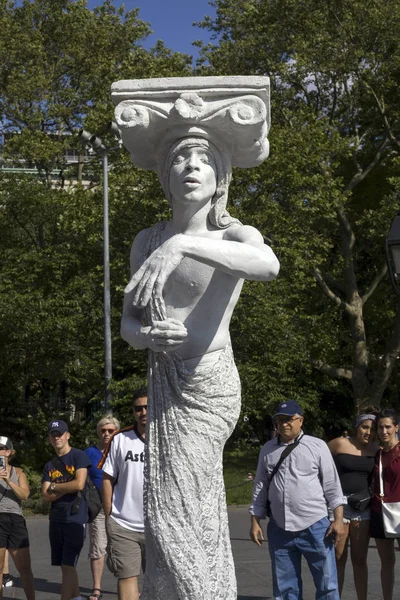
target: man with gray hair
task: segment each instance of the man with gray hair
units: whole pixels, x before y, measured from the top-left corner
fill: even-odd
[[[93,580],[93,585],[92,592],[89,597],[89,600],[99,600],[101,597],[101,580],[104,567],[104,561],[106,553],[107,541],[104,510],[102,508],[98,515],[89,525],[89,535],[90,541],[89,552],[89,556]],[[98,490],[101,495],[101,490],[103,475],[102,470],[97,468],[97,466],[101,459],[103,451],[111,439],[112,435],[120,428],[120,422],[111,414],[107,414],[98,421],[96,429],[99,440],[97,444],[89,446],[85,451],[91,462],[91,466],[88,470],[88,474]]]
[[[317,598],[321,600],[339,600],[338,583],[334,547],[344,534],[343,515],[343,506],[346,502],[333,459],[326,443],[321,439],[303,434],[303,414],[301,406],[295,400],[286,400],[279,405],[273,419],[279,435],[265,444],[260,453],[257,472],[254,484],[252,504],[250,508],[251,518],[250,538],[260,547],[265,538],[259,520],[269,516],[267,532],[273,579],[273,595],[276,600],[293,600],[303,598],[301,571],[302,555],[306,559],[315,583]],[[328,518],[328,507],[333,511],[334,519],[331,524]]]

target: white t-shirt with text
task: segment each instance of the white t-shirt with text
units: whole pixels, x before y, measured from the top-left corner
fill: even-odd
[[[103,458],[102,470],[115,479],[112,501],[111,518],[124,528],[138,532],[144,532],[143,505],[143,479],[144,457],[144,439],[131,427],[120,431],[113,436]]]

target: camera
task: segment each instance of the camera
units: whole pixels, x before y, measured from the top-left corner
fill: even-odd
[[[6,467],[6,461],[4,456],[0,456],[0,468],[5,469]]]

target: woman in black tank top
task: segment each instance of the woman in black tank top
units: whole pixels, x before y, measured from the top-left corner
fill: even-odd
[[[344,437],[337,438],[328,443],[336,465],[344,494],[348,497],[359,492],[367,491],[370,486],[374,467],[375,455],[380,447],[374,443],[375,433],[375,422],[376,410],[367,408],[365,412],[357,417],[354,428],[354,434],[348,438]],[[357,600],[367,600],[368,578],[367,556],[370,533],[370,509],[358,511],[348,505],[344,507],[345,535],[335,549],[338,574],[339,592],[342,593],[349,540],[350,544]]]

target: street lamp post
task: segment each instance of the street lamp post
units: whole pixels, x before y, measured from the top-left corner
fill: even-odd
[[[386,241],[386,251],[388,267],[394,292],[400,296],[400,223],[400,210],[393,220]]]
[[[90,145],[97,153],[101,154],[103,170],[103,259],[104,281],[104,347],[105,355],[104,378],[105,382],[104,401],[104,406],[107,411],[113,398],[109,388],[109,384],[112,378],[112,352],[111,329],[111,311],[110,288],[110,268],[109,245],[109,218],[108,195],[108,152],[116,148],[109,149],[103,144],[100,138],[82,129],[79,133],[82,140]],[[113,122],[109,128],[115,135],[119,134],[119,130]]]

